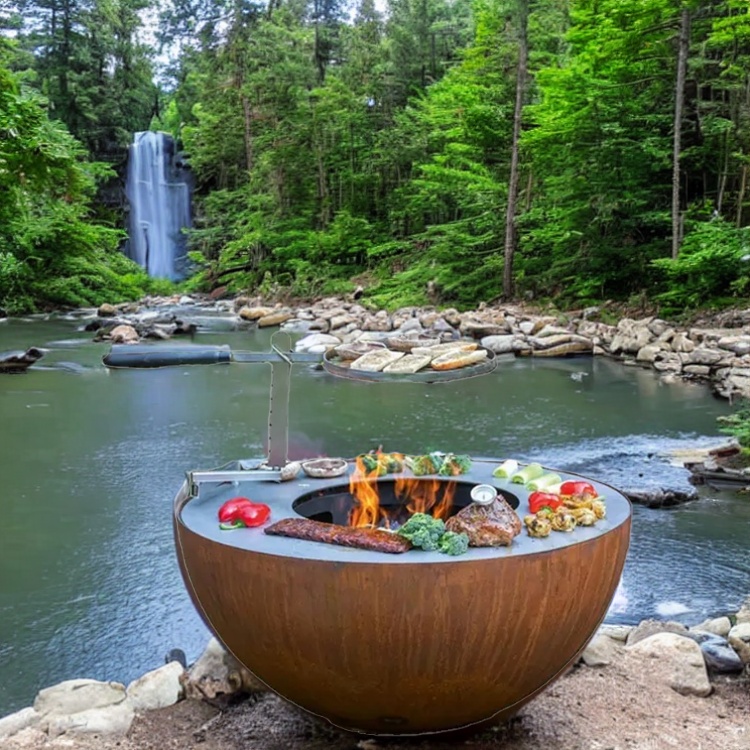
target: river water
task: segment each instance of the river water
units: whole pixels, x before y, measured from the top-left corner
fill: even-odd
[[[197,657],[209,638],[183,587],[173,552],[171,502],[188,469],[216,467],[232,459],[264,456],[270,370],[267,365],[221,365],[109,371],[100,362],[108,346],[94,343],[76,319],[35,319],[0,322],[0,351],[40,346],[49,350],[37,366],[22,375],[0,376],[0,424],[2,488],[0,530],[0,716],[30,704],[39,688],[79,676],[126,682],[159,665],[170,648],[182,648],[190,661]],[[384,449],[418,453],[435,449],[530,461],[585,474],[622,488],[661,486],[688,488],[686,470],[670,465],[672,452],[721,442],[715,419],[731,410],[702,386],[684,383],[662,384],[652,371],[626,367],[600,357],[558,360],[509,360],[488,376],[436,385],[359,383],[339,379],[305,365],[294,367],[289,424],[291,457],[351,455],[382,445]],[[608,615],[609,621],[632,622],[648,616],[669,616],[689,624],[736,609],[747,594],[750,571],[746,540],[750,501],[738,495],[702,490],[700,499],[672,511],[635,508],[631,547],[620,587]],[[232,331],[230,322],[217,319],[195,338],[197,343],[228,343],[235,349],[268,350],[269,332]]]

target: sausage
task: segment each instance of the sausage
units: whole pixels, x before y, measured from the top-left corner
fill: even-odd
[[[265,534],[308,540],[393,554],[405,552],[412,547],[411,542],[400,535],[379,529],[354,527],[325,523],[308,519],[287,518],[279,521],[264,529]]]

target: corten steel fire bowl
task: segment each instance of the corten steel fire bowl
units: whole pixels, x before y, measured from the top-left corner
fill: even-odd
[[[290,482],[252,481],[201,486],[193,498],[187,481],[175,499],[174,518],[178,557],[187,588],[210,630],[250,671],[282,697],[344,729],[375,735],[421,734],[451,731],[507,719],[566,670],[576,659],[603,620],[620,578],[629,543],[631,508],[627,499],[609,486],[592,482],[607,504],[607,516],[592,527],[578,527],[571,533],[554,532],[546,539],[529,538],[524,529],[509,548],[471,548],[462,557],[415,550],[400,554],[389,554],[267,535],[260,529],[220,530],[216,511],[229,498],[240,495],[272,506],[271,521],[304,516],[327,522],[343,520],[352,504],[347,476],[331,479],[299,478]],[[498,460],[474,460],[471,471],[458,478],[453,507],[469,504],[469,489],[479,483],[491,483],[514,505],[522,518],[528,511],[528,492],[518,485],[491,477]],[[393,476],[379,479],[384,503],[399,504],[391,492]],[[241,462],[223,469],[242,469]]]

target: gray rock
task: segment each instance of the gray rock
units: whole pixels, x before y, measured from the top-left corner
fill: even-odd
[[[746,336],[725,336],[718,340],[717,345],[720,349],[724,349],[739,355],[742,355],[750,353],[750,337]]]
[[[487,336],[481,339],[481,346],[497,354],[502,354],[514,351],[514,344],[516,337],[513,335],[497,335],[493,336]]]
[[[224,695],[230,695],[240,692],[261,692],[268,689],[230,654],[225,650],[216,638],[211,638],[204,652],[190,669],[182,678],[186,697],[199,699],[206,698],[212,699]]]
[[[339,345],[342,340],[338,337],[333,335],[322,333],[315,333],[304,337],[295,343],[295,351],[307,351],[314,347],[322,346],[326,348],[330,348]]]
[[[743,621],[732,627],[728,634],[728,637],[736,638],[745,642],[750,643],[750,622]]]
[[[737,674],[744,670],[744,663],[735,650],[725,641],[722,643],[710,640],[699,644],[707,666],[713,673],[720,674]]]
[[[664,347],[662,345],[654,343],[655,344],[648,344],[640,349],[636,354],[636,360],[641,362],[652,363],[656,360],[659,355],[664,351]]]
[[[649,669],[654,671],[655,677],[682,695],[708,696],[712,691],[703,654],[699,645],[688,637],[671,632],[660,632],[643,639],[627,648],[630,654],[636,658],[648,660]]]
[[[158,709],[173,705],[183,696],[183,689],[181,678],[185,670],[179,662],[173,661],[156,669],[146,673],[129,684],[127,688],[127,699],[133,709],[137,711]]]
[[[706,620],[699,624],[690,628],[690,632],[701,632],[713,634],[726,638],[729,633],[732,626],[728,617],[720,617]]]
[[[744,602],[738,612],[737,611],[735,622],[738,624],[746,623],[750,623],[750,596]]]
[[[0,352],[0,373],[11,373],[22,372],[44,356],[44,351],[36,347],[32,347],[24,351],[14,351]]]
[[[135,715],[133,707],[126,701],[117,704],[85,710],[69,714],[53,714],[46,717],[42,720],[41,725],[52,739],[61,735],[85,735],[94,734],[98,735],[124,737],[130,728]]]
[[[685,332],[677,332],[671,340],[671,347],[674,351],[684,353],[691,353],[695,348],[695,343],[689,338]]]
[[[632,646],[641,641],[656,634],[665,633],[679,634],[683,636],[688,634],[688,628],[678,622],[655,620],[650,619],[643,621],[631,630],[627,638],[627,645]]]
[[[626,625],[602,624],[596,634],[605,635],[612,639],[625,643],[634,626]]]
[[[68,715],[86,710],[102,708],[118,704],[126,700],[126,690],[123,684],[115,682],[103,682],[91,679],[75,679],[62,682],[56,685],[40,690],[34,701],[34,708],[42,717],[53,714],[60,715]]]
[[[623,649],[623,643],[606,635],[597,633],[584,650],[581,657],[584,663],[590,667],[606,666],[616,659]]]
[[[714,366],[719,364],[726,358],[727,354],[705,346],[701,346],[688,353],[686,364],[693,364]]]

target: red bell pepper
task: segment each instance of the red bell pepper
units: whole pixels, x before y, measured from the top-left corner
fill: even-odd
[[[264,504],[255,503],[244,497],[236,497],[225,502],[219,510],[218,515],[221,529],[228,530],[240,528],[261,526],[270,518],[270,507]]]
[[[560,494],[564,496],[571,496],[585,498],[590,498],[597,497],[598,494],[594,487],[589,482],[581,481],[566,481],[561,484],[560,489]]]
[[[561,506],[562,502],[562,498],[554,493],[549,493],[541,491],[534,491],[529,496],[529,506],[531,514],[535,514],[544,508],[555,510]]]

